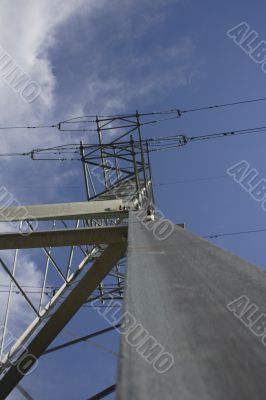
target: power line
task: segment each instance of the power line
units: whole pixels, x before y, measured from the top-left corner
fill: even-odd
[[[42,288],[42,286],[26,285],[21,285],[21,287],[34,288],[38,288],[36,289]],[[60,287],[50,286],[45,286],[45,288],[50,289],[55,289]],[[4,284],[0,284],[0,287],[8,287],[11,285]]]
[[[157,187],[173,185],[178,184],[183,184],[197,182],[215,180],[220,179],[224,179],[230,177],[227,175],[218,175],[220,176],[216,176],[197,178],[190,178],[183,180],[171,181],[173,182],[157,183],[153,184],[154,187],[159,186]]]
[[[235,106],[240,105],[262,102],[266,101],[266,97],[250,99],[205,106],[199,107],[193,107],[189,109],[174,108],[166,110],[161,110],[153,112],[139,113],[138,116],[141,117],[145,117],[157,115],[172,115],[172,117],[163,118],[158,120],[154,120],[140,123],[140,125],[152,124],[172,119],[180,118],[184,114],[194,112],[205,111],[209,110]],[[72,124],[93,123],[97,122],[96,116],[86,115],[75,117],[53,124],[35,125],[10,126],[6,126],[0,127],[0,130],[32,129],[42,129],[46,128],[48,129],[55,128],[62,131],[67,131],[66,129],[62,129],[62,124]],[[135,118],[136,114],[132,113],[127,114],[122,114],[106,115],[98,116],[98,122],[104,122],[108,120],[122,120],[128,118]],[[112,127],[106,128],[102,128],[102,130],[106,130],[124,128],[128,127],[128,125],[124,126]],[[97,131],[97,129],[77,129],[74,131]],[[131,125],[135,123],[135,121],[128,121]],[[73,129],[69,129],[69,131],[73,131]]]
[[[210,134],[191,137],[190,136],[189,141],[193,141],[208,140],[225,137],[230,136],[244,135],[249,134],[262,133],[266,132],[266,126],[261,126],[263,127],[260,127],[245,129],[231,131],[227,131],[219,133]]]
[[[228,236],[242,235],[247,234],[259,233],[266,232],[266,228],[262,228],[264,229],[259,229],[243,231],[234,232],[224,233],[214,234],[205,236],[201,236],[204,238],[208,238],[211,239]]]
[[[180,112],[183,113],[187,113],[191,112],[202,111],[207,110],[220,108],[229,107],[237,105],[240,105],[252,103],[262,102],[266,101],[266,97],[262,97],[264,98],[259,98],[247,100],[238,101],[215,105],[199,107],[197,107],[190,109],[182,111]]]
[[[203,141],[235,136],[253,134],[266,133],[266,126],[238,130],[221,132],[194,136],[188,136],[179,134],[165,137],[158,137],[146,139],[145,142],[149,144],[149,152],[154,152],[173,149],[184,146],[191,142]],[[49,155],[78,154],[80,150],[80,144],[70,144],[68,145],[58,146],[47,148],[43,148],[34,149],[30,151],[21,153],[0,153],[0,157],[16,157],[27,156],[35,160],[46,160],[75,161],[79,161],[79,158],[34,158],[37,154]],[[83,144],[83,149],[88,150],[96,150],[100,148],[100,144]],[[119,146],[122,150],[124,145],[126,149],[128,142],[123,141],[119,142],[116,142],[115,146]],[[102,145],[105,149],[114,149],[114,143],[107,143]],[[141,146],[140,141],[135,141],[134,143],[136,147]]]
[[[108,333],[120,327],[120,324],[117,324],[117,325],[106,328],[82,337],[78,337],[78,338],[71,341],[66,342],[57,346],[48,348],[43,354],[44,355],[57,351],[70,346],[74,345],[83,341],[88,341],[88,340],[100,335],[105,334],[103,333]]]
[[[199,107],[193,107],[189,109],[172,108],[172,109],[157,111],[153,112],[139,113],[139,116],[142,117],[156,115],[166,115],[177,114],[178,117],[181,117],[182,114],[200,111],[205,111],[209,110],[222,108],[254,103],[262,102],[266,101],[266,97],[261,97],[263,98],[259,98],[243,100],[233,102],[229,102],[216,105],[211,105]],[[109,119],[114,118],[118,119],[125,118],[132,118],[137,115],[132,113],[133,114],[128,114],[106,115],[98,116],[98,118],[105,119]],[[64,123],[77,123],[79,119],[84,118],[94,118],[93,120],[89,120],[85,121],[80,120],[79,122],[96,122],[95,116],[90,116],[87,115],[83,116],[77,117],[61,122]]]
[[[25,129],[34,129],[51,128],[58,128],[58,124],[55,124],[51,125],[43,125],[27,126],[12,126],[0,127],[0,130],[8,130]]]
[[[52,291],[43,291],[45,292],[39,291],[30,291],[26,290],[25,292],[24,290],[24,293],[29,294],[39,294],[44,293],[46,295],[52,294],[54,292]],[[20,291],[15,289],[10,289],[12,290],[0,290],[0,293],[8,293],[21,294],[21,292]]]
[[[178,184],[183,184],[190,183],[207,181],[223,179],[229,178],[231,176],[224,174],[226,175],[219,175],[206,177],[192,178],[191,178],[180,180],[170,182],[154,183],[153,186],[157,186],[160,187]],[[262,169],[257,172],[265,172],[266,170],[266,169]]]

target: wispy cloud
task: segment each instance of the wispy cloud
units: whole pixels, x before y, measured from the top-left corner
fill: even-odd
[[[137,107],[149,107],[157,96],[160,100],[180,86],[190,85],[192,76],[195,72],[195,65],[192,61],[194,53],[194,45],[190,37],[186,36],[171,39],[166,46],[159,36],[154,40],[153,32],[164,28],[169,11],[168,9],[176,0],[163,1],[133,0],[120,1],[90,0],[13,0],[12,5],[6,0],[0,3],[0,44],[32,78],[40,84],[42,91],[37,100],[30,104],[26,103],[0,78],[0,126],[52,123],[75,115],[119,112]],[[16,170],[20,174],[10,180],[14,185],[11,189],[20,201],[19,185],[23,186],[27,178],[33,188],[36,181],[39,186],[49,181],[49,187],[39,202],[53,202],[53,188],[62,183],[76,182],[76,166],[71,165],[70,172],[61,167],[59,179],[58,166],[41,163],[28,166],[28,171],[20,169],[19,161],[13,160],[2,165],[2,182]],[[80,136],[46,130],[40,131],[0,131],[1,151],[21,151],[80,140]],[[22,285],[41,286],[41,267],[26,253],[18,260],[17,277]],[[33,316],[21,295],[13,294],[12,299],[11,327],[18,334]],[[6,294],[0,294],[0,313],[2,317],[5,308]],[[10,280],[0,270],[0,283],[6,285]],[[31,187],[24,199],[27,203],[33,203]],[[5,253],[8,265],[12,265],[13,253]],[[61,201],[68,201],[62,194]],[[85,136],[86,140],[90,140],[90,136]]]
[[[57,79],[53,69],[52,61],[49,57],[49,49],[58,46],[55,36],[58,29],[72,18],[76,17],[85,10],[89,12],[95,1],[77,0],[71,0],[64,2],[61,0],[41,0],[37,2],[33,0],[13,0],[12,5],[7,1],[2,1],[0,5],[0,44],[2,48],[11,55],[18,65],[40,84],[41,88],[41,94],[35,102],[30,104],[25,103],[4,81],[0,79],[0,88],[1,92],[0,105],[0,114],[1,126],[9,125],[13,123],[27,124],[30,122],[39,122],[48,118],[53,115],[53,110],[56,105],[58,93],[56,92],[57,88]],[[18,135],[9,135],[9,140],[1,140],[2,144],[1,149],[20,146],[30,141],[30,136],[21,131]],[[42,137],[42,141],[47,141],[48,137]]]
[[[37,290],[36,288],[40,287],[42,280],[42,275],[37,266],[30,258],[28,255],[23,255],[18,258],[15,276],[19,283],[28,294],[29,298],[37,308],[40,295],[35,293]],[[8,329],[15,337],[19,337],[26,326],[34,319],[34,314],[14,283],[12,291],[13,291],[10,300],[10,304],[8,324]],[[6,272],[1,267],[0,272],[0,326],[4,323],[7,301],[7,293],[10,283],[10,279]],[[15,254],[14,251],[1,251],[1,257],[11,270]]]

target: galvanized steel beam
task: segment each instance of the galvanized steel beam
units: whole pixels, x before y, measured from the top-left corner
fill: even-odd
[[[68,229],[62,230],[40,231],[35,231],[26,236],[19,233],[10,233],[0,234],[0,250],[49,247],[69,246],[76,245],[96,244],[111,243],[118,243],[126,240],[127,230],[127,226],[109,226],[107,227]]]
[[[111,218],[121,214],[120,208],[122,209],[123,204],[122,200],[114,200],[102,201],[98,201],[67,203],[37,205],[13,207],[4,207],[0,208],[0,222],[3,221],[7,222],[10,221],[33,220],[73,220],[80,219],[103,218]]]

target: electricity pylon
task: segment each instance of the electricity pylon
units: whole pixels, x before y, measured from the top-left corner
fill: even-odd
[[[9,279],[9,286],[1,336],[0,400],[8,396],[40,356],[110,331],[112,326],[70,342],[48,347],[84,303],[97,302],[104,304],[113,299],[124,300],[121,341],[118,382],[90,398],[100,400],[117,389],[118,400],[196,400],[251,400],[264,400],[266,388],[265,372],[266,364],[265,344],[266,340],[266,274],[254,266],[177,226],[167,236],[158,235],[158,217],[151,218],[154,202],[148,143],[141,138],[139,114],[134,115],[96,118],[97,144],[80,143],[79,154],[82,162],[87,202],[44,205],[0,209],[0,214],[5,223],[20,222],[20,231],[0,234],[0,249],[6,250],[0,260],[1,268]],[[19,256],[21,252],[40,248],[46,257],[41,292],[32,300],[19,279]],[[12,294],[14,287],[24,300],[33,316],[31,324],[23,326],[19,339],[14,343],[9,330],[12,311]],[[76,120],[60,125],[60,131],[69,130],[68,124],[76,124],[82,131],[89,120]],[[49,282],[57,286],[50,293],[51,298],[45,302]],[[10,248],[15,250],[13,264],[9,266]],[[112,132],[112,139],[106,140],[106,132]],[[28,217],[21,218],[22,210]],[[165,233],[164,225],[160,233]],[[125,258],[127,266],[125,275]]]
[[[4,260],[4,256],[0,259],[1,267],[9,279],[9,288],[1,335],[0,399],[4,399],[16,386],[26,373],[85,302],[97,299],[101,303],[106,303],[110,294],[122,297],[124,289],[124,271],[123,260],[127,246],[128,214],[131,210],[146,209],[153,201],[153,194],[148,145],[142,138],[138,113],[125,120],[121,117],[111,118],[95,118],[98,144],[91,146],[80,142],[80,158],[82,162],[86,194],[86,202],[25,206],[23,210],[25,217],[21,218],[22,207],[4,207],[0,209],[1,220],[20,227],[19,231],[0,234],[0,250],[15,250],[14,260],[11,266]],[[27,249],[41,249],[46,258],[43,274],[42,286],[39,295],[32,300],[17,277],[17,271],[19,267],[19,254]],[[24,330],[16,342],[9,343],[8,338],[10,314],[12,316],[12,294],[14,289],[19,292],[35,318]],[[56,287],[48,301],[45,301],[47,285],[56,282]],[[60,261],[61,247],[69,260],[63,267]],[[82,121],[74,122],[79,125]]]

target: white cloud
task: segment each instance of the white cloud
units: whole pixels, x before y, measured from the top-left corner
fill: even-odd
[[[10,301],[10,308],[8,322],[8,329],[14,337],[19,337],[23,330],[35,317],[34,313],[30,308],[30,307],[19,291],[15,284],[13,284],[13,292]],[[15,276],[20,285],[27,291],[31,290],[33,293],[34,289],[25,289],[25,286],[35,288],[40,287],[42,280],[42,275],[37,266],[27,255],[18,256]],[[8,275],[1,266],[0,271],[0,326],[4,323],[8,294],[7,292],[10,284],[10,279]],[[1,251],[1,257],[11,272],[15,255],[15,251]],[[28,296],[36,307],[38,307],[38,303],[40,296],[39,294],[31,293]]]
[[[149,50],[148,54],[131,54],[126,53],[119,61],[110,60],[108,64],[104,58],[98,60],[97,66],[91,70],[88,78],[85,78],[85,82],[80,90],[81,98],[87,98],[87,107],[90,107],[90,111],[97,113],[96,106],[100,114],[117,113],[124,111],[132,102],[136,105],[152,101],[157,97],[161,100],[165,95],[181,86],[190,85],[195,70],[190,61],[193,55],[194,49],[193,43],[189,37],[185,37],[176,41],[175,45],[163,48],[162,46],[155,46]]]
[[[14,291],[11,295],[10,302],[9,315],[6,333],[6,341],[10,340],[10,334],[13,338],[13,340],[17,340],[26,328],[35,317],[22,295],[15,292],[16,286],[14,285]],[[42,276],[35,263],[30,260],[28,256],[24,256],[19,259],[17,267],[17,272],[16,277],[21,285],[26,285],[36,287],[40,286],[42,280]],[[2,291],[7,291],[10,284],[10,279],[6,273],[0,268],[0,336],[3,332],[3,328],[7,307],[8,293]],[[14,251],[1,251],[1,256],[5,261],[10,269],[14,259]],[[17,391],[13,391],[11,395],[9,396],[10,400],[21,399],[21,395],[19,395]],[[38,303],[39,295],[33,294],[29,295],[36,307]],[[7,342],[2,342],[0,337],[0,342],[3,346],[3,356],[5,355],[9,348],[10,347],[6,346]]]
[[[47,120],[52,113],[57,101],[56,84],[56,77],[53,70],[53,66],[48,53],[51,48],[57,44],[55,37],[56,31],[71,18],[76,17],[82,13],[90,11],[95,5],[95,1],[81,0],[15,0],[11,2],[7,0],[0,3],[0,47],[11,56],[22,69],[41,85],[42,91],[40,96],[35,102],[28,104],[0,78],[0,126],[21,125],[27,125],[31,123],[41,123]],[[44,145],[52,143],[57,135],[53,133],[33,137],[32,132],[22,131],[8,131],[0,133],[0,139],[1,153],[12,149],[20,150],[40,144]],[[8,327],[14,335],[19,336],[24,328],[33,320],[34,316],[28,305],[20,294],[13,293]],[[39,287],[43,277],[38,266],[32,260],[29,256],[25,255],[19,257],[16,276],[20,284]],[[2,324],[6,309],[7,293],[0,293],[0,325]],[[10,280],[5,272],[0,267],[0,291],[8,288]],[[9,266],[13,263],[14,252],[5,252],[1,251],[1,255]],[[31,300],[37,303],[40,296],[32,294]],[[6,231],[12,230],[9,224],[0,227]],[[2,180],[8,173],[8,168],[2,172]],[[42,171],[39,170],[39,178]]]
[[[187,37],[178,39],[175,44],[165,49],[156,43],[147,44],[147,51],[143,52],[131,49],[132,43],[154,29],[163,25],[167,14],[163,7],[176,3],[176,0],[160,1],[140,1],[126,0],[121,8],[121,1],[91,0],[12,0],[12,7],[9,0],[0,2],[0,46],[11,55],[28,74],[41,85],[42,92],[39,98],[32,104],[27,104],[0,78],[1,95],[0,102],[0,125],[26,125],[30,123],[53,123],[66,116],[80,115],[89,109],[93,112],[114,112],[121,111],[130,103],[158,95],[168,90],[173,85],[179,86],[189,84],[192,73],[188,61],[193,51],[191,40]],[[57,131],[44,131],[45,135],[35,134],[31,131],[9,131],[8,138],[0,132],[1,151],[12,150],[30,149],[29,143],[32,147],[51,145],[58,139]],[[73,31],[65,29],[71,19],[82,25],[87,24],[86,38],[81,39],[85,42],[80,44],[80,37],[74,35]],[[76,56],[85,57],[88,68],[82,69],[83,58],[76,64],[77,72],[68,66],[68,53],[72,63]],[[61,50],[62,47],[67,53],[58,58],[57,72],[54,70],[53,57],[56,49]],[[72,82],[62,82],[62,77],[67,69],[71,72]],[[119,47],[124,48],[126,40],[129,44],[128,50],[120,54]],[[68,141],[71,135],[61,135],[61,141]],[[60,93],[61,86],[67,86],[69,91]],[[64,36],[57,35],[63,28]],[[98,24],[101,15],[104,23]],[[89,18],[95,14],[97,19]],[[101,34],[105,35],[103,41]],[[107,34],[111,29],[111,35]],[[50,119],[55,117],[56,121]]]
[[[102,113],[121,112],[130,105],[143,103],[157,96],[161,99],[168,91],[189,84],[193,70],[190,61],[194,49],[191,40],[187,37],[181,38],[164,47],[158,43],[151,43],[145,49],[134,47],[133,40],[140,40],[151,30],[163,24],[166,18],[162,8],[165,2],[161,0],[152,1],[153,14],[148,12],[150,0],[141,1],[126,0],[121,8],[121,1],[93,0],[11,0],[5,0],[0,2],[0,46],[11,55],[28,74],[41,85],[42,91],[41,96],[33,103],[27,104],[0,78],[0,126],[13,125],[27,125],[31,123],[54,123],[63,116],[68,117],[80,115],[89,111]],[[70,135],[59,134],[55,131],[30,132],[22,131],[14,131],[0,132],[0,141],[1,151],[21,151],[70,141]],[[28,255],[20,258],[17,272],[20,285],[40,286],[41,282],[40,266],[36,265]],[[17,334],[33,317],[21,295],[13,295],[12,312],[10,316],[10,326]],[[51,187],[68,180],[75,172],[64,172],[58,177],[56,167],[34,163],[31,173],[40,184],[48,180]],[[78,35],[66,31],[66,25],[73,17],[88,26],[81,44]],[[103,16],[103,25],[86,17],[94,12]],[[5,308],[6,295],[0,295],[0,316]],[[56,71],[53,56],[57,49],[61,50]],[[13,179],[17,185],[24,182],[23,168],[22,173]],[[0,284],[8,284],[8,280],[4,274],[0,272]],[[74,62],[76,53],[78,58],[77,65],[68,66],[68,61]],[[5,253],[10,266],[12,262],[11,253]],[[110,36],[104,31],[106,22],[110,30]],[[67,33],[66,37],[57,33],[62,29]],[[70,81],[65,78],[66,70],[71,77]],[[65,62],[62,47],[67,53]],[[32,195],[29,189],[29,204]],[[53,191],[49,188],[47,196]],[[8,175],[8,167],[4,173]],[[102,34],[105,40],[101,42]],[[79,141],[80,135],[75,141]],[[144,6],[146,11],[142,12]]]
[[[95,1],[81,0],[70,0],[66,1],[60,0],[13,0],[12,4],[7,0],[0,2],[0,45],[32,79],[36,80],[40,85],[42,89],[40,97],[33,103],[29,104],[24,102],[19,95],[15,92],[0,78],[0,86],[1,93],[0,102],[0,116],[1,126],[17,124],[27,124],[35,121],[40,123],[48,118],[52,111],[55,105],[56,93],[56,78],[53,71],[53,67],[49,58],[48,53],[49,49],[56,45],[55,36],[56,31],[70,19],[83,13],[84,11],[89,12],[95,5]],[[1,139],[1,150],[9,149],[11,146],[17,148],[31,140],[32,133],[20,132],[9,134],[9,140]],[[52,140],[47,136],[41,140],[48,142]]]

